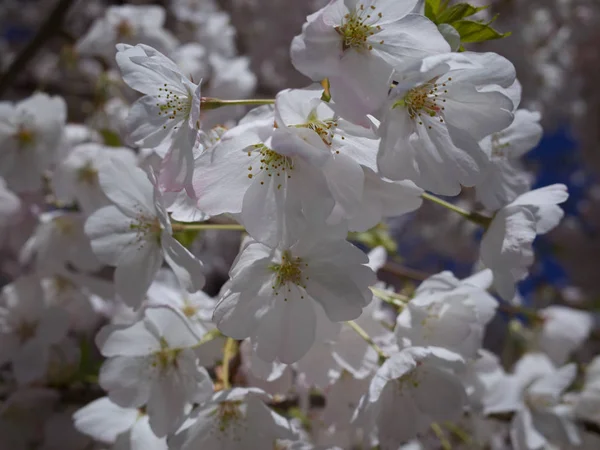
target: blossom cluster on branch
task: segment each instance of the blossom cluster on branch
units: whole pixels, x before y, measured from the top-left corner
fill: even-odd
[[[39,91],[17,102],[0,102],[0,226],[17,263],[0,295],[0,374],[6,397],[0,406],[0,448],[153,450],[494,448],[501,449],[597,448],[600,437],[600,358],[578,366],[571,357],[591,335],[594,321],[589,313],[557,305],[538,310],[522,306],[517,287],[534,265],[534,239],[559,225],[568,196],[566,185],[554,184],[535,189],[519,158],[538,145],[543,132],[540,113],[521,108],[521,88],[512,62],[496,53],[469,51],[469,44],[508,36],[471,17],[486,8],[438,0],[332,0],[308,17],[291,44],[290,60],[313,83],[301,89],[283,89],[272,99],[249,99],[257,84],[246,57],[237,56],[227,14],[211,2],[175,1],[170,5],[178,26],[169,31],[162,6],[110,6],[73,47],[88,77],[101,65],[101,100],[83,124],[69,123],[65,99]],[[358,246],[384,229],[386,220],[412,214],[428,201],[480,229],[479,264],[471,276],[460,280],[450,270],[424,276],[416,287],[399,291],[377,278],[401,257],[381,246]],[[217,296],[202,292],[219,255],[197,250],[197,235],[217,230],[236,236],[238,253]],[[494,320],[508,321],[510,334],[502,355],[483,349],[483,339]],[[451,199],[470,188],[480,208],[468,211]]]

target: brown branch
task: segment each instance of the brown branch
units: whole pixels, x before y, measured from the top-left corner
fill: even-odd
[[[0,97],[4,94],[17,77],[22,73],[30,61],[49,39],[52,35],[60,30],[62,22],[66,14],[74,0],[58,0],[56,5],[31,41],[27,44],[11,63],[8,68],[0,77]]]

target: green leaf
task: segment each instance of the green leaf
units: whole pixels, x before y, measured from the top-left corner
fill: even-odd
[[[491,22],[485,23],[467,20],[462,20],[452,23],[452,25],[460,34],[462,43],[471,43],[482,42],[491,40],[504,38],[510,36],[511,32],[501,33],[494,29],[490,26]]]
[[[331,98],[330,89],[330,82],[328,78],[326,78],[320,82],[324,90],[323,94],[322,95],[321,100],[325,102],[330,102]]]
[[[435,22],[436,22],[437,15],[441,12],[442,4],[442,0],[426,0],[425,7],[425,16],[431,20]]]
[[[101,135],[106,146],[114,147],[118,147],[122,146],[121,140],[118,134],[113,131],[109,129],[102,129],[98,131]]]
[[[489,6],[480,7],[476,7],[465,3],[459,3],[437,15],[437,25],[444,23],[451,24],[457,21],[473,15],[480,11],[487,9]]]
[[[173,236],[177,241],[181,243],[184,247],[189,248],[197,237],[200,231],[201,230],[186,230],[184,231],[179,231],[174,233]]]
[[[393,238],[390,235],[387,226],[382,223],[365,232],[355,232],[349,233],[348,238],[355,241],[363,244],[372,249],[379,246],[383,246],[388,253],[394,255],[397,251],[397,245]]]

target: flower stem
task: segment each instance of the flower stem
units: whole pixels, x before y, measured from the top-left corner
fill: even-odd
[[[486,228],[490,225],[492,218],[483,215],[479,213],[475,212],[468,211],[444,200],[431,194],[425,192],[421,195],[423,199],[433,202],[450,210],[457,213],[465,218],[470,221],[485,228]]]
[[[244,231],[245,229],[242,225],[236,224],[226,224],[204,223],[197,223],[199,224],[190,223],[192,224],[176,223],[171,225],[174,232],[175,231],[202,230],[209,230],[213,229],[218,230],[225,230]]]
[[[379,363],[382,364],[388,357],[388,356],[378,344],[376,344],[366,331],[355,322],[353,321],[349,321],[345,323],[347,323],[359,336],[365,340],[369,346],[375,350],[379,357]]]
[[[223,336],[221,332],[216,327],[215,329],[208,331],[196,344],[189,348],[195,349],[206,343],[215,339],[219,337]]]
[[[223,359],[221,371],[221,378],[224,390],[230,389],[231,385],[230,380],[230,372],[229,370],[230,366],[230,362],[237,350],[236,341],[232,338],[227,338],[224,348]]]
[[[369,287],[375,296],[388,303],[398,308],[402,309],[410,299],[409,297],[400,294],[394,293],[381,289],[373,287]]]
[[[444,450],[451,450],[452,446],[450,442],[445,435],[445,434],[442,429],[442,428],[439,424],[435,422],[431,424],[431,428],[434,433],[439,440],[442,448]]]
[[[275,103],[275,99],[244,99],[228,100],[206,97],[201,98],[201,110],[207,110],[216,109],[224,106],[247,105],[267,105]]]

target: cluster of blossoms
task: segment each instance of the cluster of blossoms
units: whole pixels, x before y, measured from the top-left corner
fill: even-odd
[[[211,3],[186,1],[172,4],[180,29],[164,29],[165,10],[157,6],[111,6],[75,45],[80,58],[105,61],[108,96],[86,125],[68,123],[65,99],[38,92],[18,103],[0,102],[0,221],[7,250],[19,256],[13,276],[0,293],[0,374],[8,397],[0,406],[0,448],[173,450],[216,449],[380,449],[479,448],[537,450],[553,448],[598,449],[600,420],[600,358],[578,366],[572,358],[592,334],[593,320],[587,312],[556,305],[538,311],[522,307],[517,288],[534,263],[533,241],[559,225],[569,193],[562,183],[535,189],[519,159],[541,140],[540,113],[520,108],[521,90],[513,64],[499,54],[467,52],[461,11],[478,12],[477,7],[431,0],[332,0],[308,18],[289,50],[293,66],[314,83],[304,88],[281,90],[273,100],[244,100],[257,84],[246,58],[236,56],[228,15]],[[398,290],[376,278],[395,256],[376,245],[368,254],[347,238],[367,234],[384,222],[417,211],[428,200],[481,229],[478,270],[464,280],[447,271],[426,277],[417,287]],[[217,296],[204,293],[211,258],[193,245],[197,233],[216,230],[239,236],[238,253]],[[505,352],[499,356],[483,348],[483,339],[494,320],[511,321]],[[479,207],[471,212],[436,196],[455,197],[470,187]],[[258,105],[236,120],[246,105]]]

